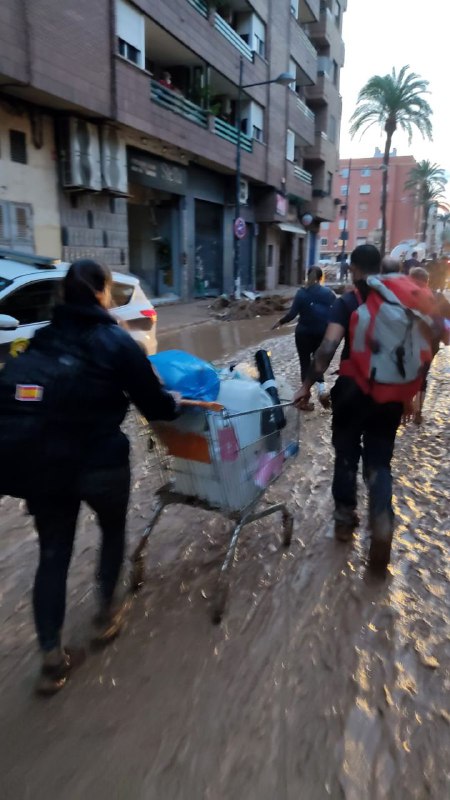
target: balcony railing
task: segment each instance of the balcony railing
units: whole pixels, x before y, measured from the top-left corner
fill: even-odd
[[[253,62],[253,53],[251,49],[228,23],[216,12],[214,20],[214,26],[242,55],[250,61]]]
[[[208,17],[208,5],[206,1],[207,0],[188,0],[188,1],[200,14],[206,18]]]
[[[230,142],[235,145],[237,145],[238,137],[238,129],[232,125],[219,118],[215,117],[213,129],[216,135]],[[253,148],[253,142],[248,136],[241,132],[240,141],[240,148],[248,152],[252,152]]]
[[[204,128],[208,128],[208,113],[203,109],[185,98],[180,94],[163,86],[157,80],[151,80],[151,98],[153,102],[167,109]]]
[[[294,169],[294,174],[297,178],[305,183],[312,185],[312,174],[302,168],[295,166]]]
[[[313,121],[315,120],[315,116],[314,114],[303,101],[299,98],[297,98],[297,103],[298,107],[304,114],[307,117]]]

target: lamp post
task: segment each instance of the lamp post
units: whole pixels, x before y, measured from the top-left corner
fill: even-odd
[[[347,235],[348,210],[349,206],[349,197],[350,185],[352,166],[352,159],[349,160],[347,181],[346,198],[345,210],[344,221],[344,225],[341,234],[342,241],[341,258],[340,256],[341,266],[344,261],[346,245]],[[342,276],[342,270],[341,273]]]
[[[242,93],[244,89],[276,83],[280,85],[287,86],[294,82],[295,77],[288,73],[284,72],[279,75],[275,78],[270,80],[243,85],[244,58],[241,55],[239,69],[239,80],[236,119],[237,131],[236,166],[235,205],[235,222],[240,218],[241,206],[240,199],[241,177],[241,149],[242,133],[241,129],[242,121]],[[241,295],[241,266],[240,257],[241,253],[240,242],[240,238],[235,227],[234,232],[234,295],[236,299],[240,299]]]

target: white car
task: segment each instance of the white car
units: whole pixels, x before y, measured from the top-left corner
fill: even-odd
[[[61,282],[68,270],[69,264],[55,261],[49,258],[17,253],[0,249],[0,365],[9,353],[17,353],[24,349],[28,341],[38,329],[48,324],[51,318],[53,308],[61,300]],[[149,356],[157,352],[156,326],[157,322],[157,314],[153,306],[144,293],[137,278],[130,274],[114,272],[112,292],[114,306],[110,311],[129,331],[131,335],[143,348]]]

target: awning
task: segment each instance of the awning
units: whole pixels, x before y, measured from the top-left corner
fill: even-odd
[[[281,231],[294,234],[300,236],[307,236],[307,231],[300,225],[285,223],[277,223],[277,226]]]

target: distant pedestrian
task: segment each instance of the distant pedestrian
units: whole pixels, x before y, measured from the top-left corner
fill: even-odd
[[[346,255],[342,259],[341,257],[340,266],[340,281],[342,282],[346,281],[348,276],[349,266]]]
[[[288,323],[299,317],[295,335],[296,346],[299,358],[302,380],[305,380],[311,365],[312,358],[323,337],[328,324],[330,313],[336,299],[334,292],[330,289],[320,285],[324,274],[319,267],[312,267],[308,273],[307,286],[298,290],[289,312],[276,323],[275,328]],[[322,375],[318,380],[318,391],[319,399],[326,402],[326,390]],[[310,403],[303,409],[310,411],[314,409],[314,405]]]
[[[410,258],[406,259],[403,266],[403,270],[405,274],[409,274],[410,270],[415,267],[419,267],[420,263],[418,260],[418,251],[413,251]]]
[[[446,329],[445,320],[450,319],[450,304],[443,294],[434,291],[436,302],[435,312],[433,315],[433,323],[431,334],[432,357],[436,356],[441,341],[446,341],[447,334]],[[420,425],[423,420],[423,416],[422,412],[427,388],[427,383],[428,369],[424,375],[422,384],[418,393],[412,403],[412,419],[415,424]],[[427,287],[429,284],[429,276],[427,270],[422,267],[411,269],[410,276],[419,287]]]

